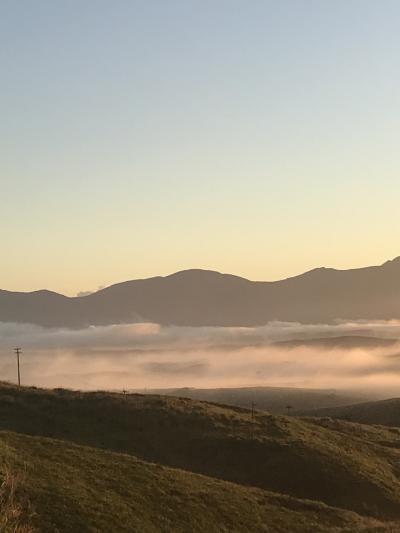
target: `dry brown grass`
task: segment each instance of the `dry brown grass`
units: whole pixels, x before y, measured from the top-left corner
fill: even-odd
[[[0,487],[0,533],[34,533],[36,530],[29,523],[33,515],[32,509],[28,499],[24,494],[22,489],[24,476],[21,474],[17,474],[11,470],[8,466],[4,466],[2,474],[2,481]]]

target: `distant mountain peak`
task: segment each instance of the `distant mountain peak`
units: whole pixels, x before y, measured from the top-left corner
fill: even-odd
[[[231,274],[218,272],[218,271],[203,269],[187,269],[180,271],[176,272],[165,277],[167,279],[179,279],[191,280],[195,281],[200,279],[205,280],[226,278],[249,281],[247,279],[242,277]]]
[[[383,266],[388,265],[396,265],[400,266],[400,256],[398,256],[391,260],[386,261],[383,265]]]
[[[178,271],[166,276],[167,278],[174,277],[182,277],[198,275],[209,276],[218,276],[222,275],[220,272],[207,269],[193,268],[191,269],[186,269]]]

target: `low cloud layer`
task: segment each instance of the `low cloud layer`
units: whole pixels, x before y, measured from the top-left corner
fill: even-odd
[[[25,384],[52,387],[68,387],[86,389],[136,389],[174,387],[293,386],[300,387],[349,389],[380,389],[391,394],[400,386],[400,342],[374,347],[356,346],[349,347],[293,346],[278,346],[275,342],[297,339],[310,339],[348,335],[400,339],[400,321],[370,323],[366,322],[340,323],[333,325],[303,325],[291,323],[271,323],[263,327],[251,328],[214,328],[162,327],[156,324],[117,325],[104,327],[91,327],[83,330],[47,329],[30,325],[0,323],[0,379],[15,381],[16,368],[13,347],[23,347],[22,364],[22,379]]]

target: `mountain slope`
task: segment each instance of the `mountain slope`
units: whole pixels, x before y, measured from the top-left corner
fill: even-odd
[[[20,529],[16,528],[11,516],[8,530],[17,533],[24,531],[48,533],[56,531],[67,533],[104,531],[153,533],[160,532],[263,532],[285,532],[384,531],[390,531],[389,527],[350,512],[328,507],[320,503],[300,500],[226,482],[141,461],[133,457],[75,445],[62,441],[0,432],[0,465],[7,464],[8,476],[11,471],[16,479],[23,472],[23,477],[16,496],[23,501],[19,507],[27,510],[24,521],[20,519]],[[0,476],[5,475],[1,466]]]
[[[46,391],[35,389],[20,389],[3,385],[0,390],[0,428],[32,435],[52,437],[104,449],[131,454],[142,459],[242,484],[283,493],[300,498],[322,501],[330,505],[385,519],[400,519],[400,483],[398,466],[400,462],[400,433],[387,434],[379,441],[356,431],[347,433],[309,421],[256,412],[253,419],[250,410],[170,397],[97,393],[74,393],[70,391]]]
[[[160,389],[148,389],[147,393],[187,398],[248,408],[254,403],[256,408],[260,410],[265,410],[273,414],[287,414],[287,406],[291,405],[291,414],[297,414],[297,412],[324,407],[335,407],[364,402],[375,398],[359,394],[326,389],[310,389],[279,387],[242,387],[238,388],[212,388],[208,389],[192,388]]]
[[[389,426],[395,426],[400,427],[400,398],[395,398],[391,399],[371,402],[365,402],[352,405],[303,411],[303,414],[307,416],[328,417],[365,424],[373,424]]]
[[[165,325],[208,326],[250,326],[261,325],[273,320],[304,322],[330,322],[336,319],[385,319],[400,318],[400,257],[383,265],[352,270],[316,269],[299,276],[276,282],[254,282],[238,277],[210,271],[196,270],[183,271],[169,276],[138,280],[117,284],[84,297],[70,298],[46,291],[31,293],[14,293],[0,290],[0,322],[24,322],[48,326],[83,327],[90,325],[139,322],[143,321],[159,323]]]

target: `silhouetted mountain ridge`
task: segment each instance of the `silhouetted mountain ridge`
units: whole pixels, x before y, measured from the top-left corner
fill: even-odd
[[[191,326],[259,326],[273,320],[306,323],[329,323],[338,319],[349,320],[400,319],[400,256],[381,265],[347,270],[339,270],[328,268],[318,268],[297,276],[274,282],[251,281],[241,277],[208,270],[195,269],[178,272],[165,277],[155,277],[124,282],[105,288],[86,296],[68,297],[49,291],[44,290],[27,293],[0,291],[0,322],[24,322],[47,326],[80,327],[121,323],[154,322],[166,325]]]

